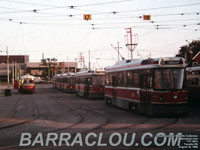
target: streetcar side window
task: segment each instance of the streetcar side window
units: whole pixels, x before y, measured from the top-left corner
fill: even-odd
[[[116,85],[120,86],[123,86],[123,74],[124,73],[120,72],[118,74],[118,84]]]
[[[87,77],[86,79],[85,77],[85,84],[90,85],[92,85],[92,78],[91,77]]]
[[[80,84],[80,78],[78,77],[76,77],[76,83],[79,84]]]
[[[133,87],[139,87],[139,81],[140,83],[139,77],[139,73],[137,72],[133,72],[132,77],[133,75]]]
[[[106,83],[104,84],[109,85],[109,74],[105,74],[107,75],[104,77],[106,77],[105,81]]]
[[[108,85],[111,86],[112,86],[112,73],[109,73],[108,76],[108,82],[109,80]]]
[[[127,74],[127,86],[131,87],[133,84],[133,76],[131,71],[128,71]]]
[[[151,89],[153,87],[152,84],[152,79],[153,79],[151,74],[143,74],[142,76],[141,87],[147,89]]]
[[[198,78],[189,78],[188,80],[188,84],[191,85],[198,85]]]
[[[84,84],[85,82],[85,78],[84,77],[80,77],[80,84]]]
[[[73,86],[76,82],[76,78],[72,77],[73,78],[70,78],[71,83]]]
[[[124,71],[123,74],[123,86],[127,86],[127,71]]]
[[[93,76],[93,85],[105,85],[105,76],[99,75],[97,76]]]

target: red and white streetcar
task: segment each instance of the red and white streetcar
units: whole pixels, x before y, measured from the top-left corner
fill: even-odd
[[[61,80],[60,82],[61,74],[58,74],[54,76],[53,79],[53,87],[56,89],[60,89],[61,83],[60,85]]]
[[[200,66],[195,66],[191,67],[187,67],[187,75],[188,95],[189,100],[199,100],[200,94]]]
[[[186,75],[184,59],[179,57],[170,57],[166,58],[162,58],[141,60],[142,59],[130,60],[123,60],[117,63],[116,65],[106,68],[106,76],[105,95],[105,99],[107,104],[112,104],[122,108],[129,109],[133,109],[137,112],[145,114],[153,115],[168,114],[183,114],[187,113],[187,100],[186,79]]]
[[[34,93],[35,91],[35,82],[34,84],[35,77],[28,74],[27,75],[21,76],[19,81],[18,82],[18,92],[25,93]]]
[[[64,92],[74,93],[75,91],[75,74],[73,73],[67,73],[63,74],[57,74],[57,75],[53,77],[53,87]]]
[[[74,73],[67,73],[62,76],[63,88],[63,92],[72,93],[76,92],[75,91],[75,80],[76,82],[75,78],[76,80],[75,75]]]
[[[82,71],[77,73],[76,78],[76,84],[75,86],[76,92],[78,96],[87,97],[93,99],[104,99],[104,94],[105,76],[105,71],[89,70],[87,71]]]

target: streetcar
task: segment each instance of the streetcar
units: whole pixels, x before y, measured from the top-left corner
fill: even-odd
[[[57,75],[56,80],[56,89],[61,90],[63,85],[62,82],[62,74],[58,74],[60,75]]]
[[[188,93],[188,97],[189,101],[195,100],[193,101],[195,101],[199,99],[200,95],[200,66],[195,66],[191,67],[187,67],[186,72],[187,70],[187,77]]]
[[[55,89],[59,89],[60,87],[60,78],[61,74],[58,74],[54,76],[53,79],[53,86]]]
[[[18,92],[25,93],[34,93],[35,91],[35,82],[34,84],[35,77],[28,74],[23,76],[21,76],[19,81],[18,79]]]
[[[63,92],[72,93],[76,92],[75,91],[75,80],[76,82],[75,78],[76,80],[75,75],[74,73],[68,73],[64,74],[61,78],[62,78],[63,85],[63,89],[62,87]]]
[[[107,104],[111,104],[125,109],[131,109],[139,113],[150,115],[162,115],[177,114],[183,115],[187,113],[187,99],[186,72],[186,68],[185,59],[180,57],[166,57],[168,58],[163,58],[147,59],[143,60],[139,59],[131,60],[123,60],[110,67],[106,67],[106,75],[105,96],[105,100]]]
[[[87,71],[82,71],[77,73],[76,78],[76,83],[75,87],[76,93],[78,96],[84,97],[88,97],[90,99],[104,99],[104,94],[105,76],[105,71],[103,70],[85,70]]]

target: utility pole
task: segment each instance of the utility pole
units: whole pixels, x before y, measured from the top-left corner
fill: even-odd
[[[15,68],[15,81],[17,78],[17,62],[15,60],[14,64]]]
[[[115,47],[111,44],[112,47],[117,51],[118,55],[118,62],[119,60],[120,54],[119,50],[123,48],[119,46],[119,42],[117,42],[117,47]]]
[[[50,80],[50,58],[47,58],[48,70],[48,80]]]
[[[80,54],[78,58],[78,62],[80,63],[80,68],[83,69],[84,67],[84,57],[83,52],[80,52]]]
[[[10,83],[9,76],[9,59],[8,50],[8,46],[6,51],[7,55],[7,84],[9,89],[9,81]]]
[[[68,74],[69,72],[69,60],[67,55],[67,62]]]
[[[21,75],[21,67],[19,65],[19,78],[17,79],[20,79]]]
[[[75,59],[75,69],[74,73],[76,74],[77,70],[76,64],[78,63],[76,63],[77,61],[76,57]]]
[[[89,71],[91,69],[90,62],[90,49],[89,52]]]
[[[12,82],[14,86],[14,79],[15,81],[14,74],[14,61],[12,61]]]

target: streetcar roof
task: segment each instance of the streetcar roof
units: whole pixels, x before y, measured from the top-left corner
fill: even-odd
[[[192,67],[188,67],[187,66],[186,71],[200,71],[200,66],[196,66]]]
[[[81,71],[76,74],[76,76],[80,76],[89,75],[105,75],[105,70],[83,70],[85,71]]]
[[[29,79],[34,80],[36,78],[33,76],[28,74],[23,76],[22,76],[19,78],[24,80],[25,79]]]
[[[141,59],[123,60],[118,62],[114,65],[112,66],[106,67],[106,72],[111,72],[127,70],[137,69],[141,69],[162,67],[185,67],[185,59],[181,57],[162,57],[164,58],[159,58]]]
[[[68,73],[60,74],[55,75],[54,78],[59,78],[68,77],[75,76],[75,73],[71,72]]]
[[[72,72],[68,72],[68,73],[61,74],[61,76],[72,76],[76,75]]]

